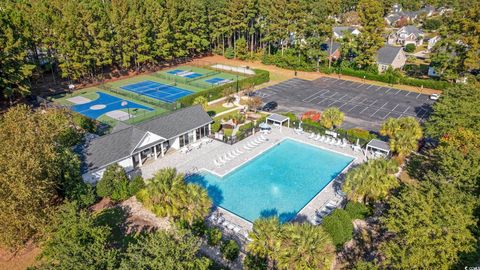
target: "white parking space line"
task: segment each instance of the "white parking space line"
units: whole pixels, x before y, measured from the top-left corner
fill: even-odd
[[[358,106],[359,105],[356,105],[354,106],[350,109],[346,112],[348,112],[352,111],[352,110]]]
[[[422,113],[419,117],[419,118],[423,119],[425,114],[428,112],[422,108],[419,109],[423,112]]]
[[[387,93],[391,90],[393,89],[390,88],[389,87],[385,93]]]
[[[386,105],[389,103],[387,102],[381,106],[380,109],[381,109]]]
[[[340,100],[341,100],[346,96],[348,95],[346,94],[345,94],[341,97],[337,99]]]
[[[316,96],[321,92],[324,90],[320,91],[319,91],[303,99],[302,101],[307,102],[307,100]]]
[[[391,110],[392,112],[395,111],[395,109],[400,105],[398,104]]]
[[[417,100],[421,95],[421,93],[419,93],[416,98]]]
[[[377,109],[375,112],[370,115],[370,117],[374,117],[372,116],[374,115],[381,109]]]
[[[365,89],[369,89],[373,86],[375,85],[370,85]]]
[[[344,102],[346,103],[342,103],[344,104],[337,108],[340,109],[344,106],[348,104],[349,103]]]
[[[401,92],[401,90],[397,90],[397,92],[393,95],[396,95]]]
[[[375,103],[379,100],[377,100],[373,101],[371,104],[367,105],[371,107],[375,104],[377,104]]]
[[[410,107],[409,105],[404,111],[402,114],[405,114]]]
[[[407,91],[407,94],[404,96],[407,96],[411,93],[413,92]]]
[[[370,107],[366,106],[363,110],[359,112],[359,114],[363,113],[363,112]]]
[[[341,85],[345,83],[347,81],[341,81],[336,85]]]
[[[379,86],[374,90],[377,91],[381,89],[383,87]]]
[[[389,116],[391,112],[389,112],[382,118],[385,119]]]
[[[358,88],[359,88],[365,84],[362,83],[360,84],[359,84],[355,87]]]

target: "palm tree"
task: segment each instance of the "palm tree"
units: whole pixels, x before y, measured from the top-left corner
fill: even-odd
[[[395,162],[391,160],[381,159],[374,160],[371,160],[350,171],[346,176],[345,182],[343,186],[343,190],[347,195],[350,200],[361,202],[366,202],[370,200],[378,200],[387,196],[390,190],[398,186],[399,184],[396,178],[393,174],[397,172],[398,168]]]
[[[326,109],[323,113],[321,117],[320,122],[325,128],[330,129],[340,126],[343,123],[344,119],[344,113],[339,110],[339,109],[335,107],[331,107]]]
[[[280,237],[281,229],[279,219],[276,217],[272,217],[268,218],[264,218],[258,219],[253,223],[253,228],[249,235],[252,240],[247,246],[247,250],[255,255],[263,258],[267,258],[267,259],[271,265],[277,257],[277,254],[280,247]]]
[[[184,174],[178,174],[175,168],[167,168],[159,171],[155,174],[153,178],[146,181],[146,187],[137,194],[137,198],[142,202],[144,206],[150,210],[158,216],[165,217],[169,217],[181,220],[191,224],[196,220],[204,218],[208,213],[212,204],[206,190],[196,185],[185,183]]]
[[[391,118],[387,119],[382,125],[380,130],[380,134],[389,137],[389,144],[392,151],[397,154],[401,158],[405,157],[417,148],[418,141],[422,136],[422,130],[420,125],[416,119],[412,117],[397,118],[399,119]]]
[[[330,269],[331,267],[335,252],[335,248],[331,239],[327,232],[320,226],[314,226],[308,223],[299,224],[291,223],[287,223],[283,228],[281,249],[280,249],[277,261],[277,265],[279,269]]]

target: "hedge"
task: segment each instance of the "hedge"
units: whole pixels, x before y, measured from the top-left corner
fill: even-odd
[[[341,209],[335,209],[332,213],[324,218],[322,224],[325,230],[331,237],[335,246],[338,248],[340,248],[348,241],[353,238],[353,233],[354,229],[351,217],[345,210]]]
[[[361,203],[349,201],[345,206],[345,210],[349,215],[352,219],[364,219],[371,214],[371,212],[369,208],[365,205]]]
[[[225,84],[203,91],[198,92],[191,95],[189,95],[178,100],[182,107],[187,107],[192,105],[196,97],[200,96],[204,96],[210,101],[223,97],[223,90],[224,90],[230,87],[236,87],[237,82],[233,82],[231,83]],[[259,69],[253,69],[255,72],[255,76],[247,77],[238,81],[239,90],[245,89],[247,87],[253,85],[251,84],[259,85],[266,82],[270,81],[270,73],[267,71]]]

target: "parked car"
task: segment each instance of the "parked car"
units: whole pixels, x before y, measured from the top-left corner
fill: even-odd
[[[268,112],[273,110],[277,108],[278,107],[278,103],[274,101],[272,101],[267,103],[262,107],[263,112],[264,111],[267,111]]]
[[[438,100],[440,96],[439,94],[432,94],[431,96],[430,94],[430,99],[433,100]]]

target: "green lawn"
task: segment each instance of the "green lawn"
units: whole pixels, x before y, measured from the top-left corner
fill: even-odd
[[[219,103],[212,104],[207,107],[207,111],[211,111],[215,112],[215,116],[217,114],[233,108],[234,107],[230,108],[224,107],[223,104],[225,102],[217,102]]]

